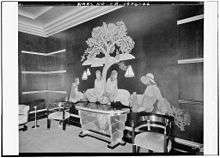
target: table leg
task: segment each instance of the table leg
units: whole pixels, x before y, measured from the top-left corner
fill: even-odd
[[[47,119],[47,129],[50,129],[51,124],[51,120],[49,119]]]
[[[79,135],[79,137],[83,137],[87,136],[90,132],[87,130],[82,130]]]
[[[63,120],[63,130],[66,130],[66,120]]]
[[[109,142],[111,143],[107,145],[108,148],[113,149],[114,149],[114,147],[119,143]]]
[[[135,153],[136,153],[136,145],[133,144],[132,147],[132,152]]]
[[[121,143],[119,144],[123,146],[126,145],[126,142],[122,140],[118,143]]]
[[[26,131],[28,127],[26,127],[28,126],[24,124],[23,131]]]
[[[122,146],[126,145],[126,142],[122,141],[124,140],[120,140],[118,141],[111,141],[110,144],[107,145],[108,148],[113,149],[118,145],[122,145]]]
[[[37,106],[33,107],[35,108],[35,117],[34,126],[33,124],[32,128],[36,128],[40,126],[37,124]]]
[[[108,116],[108,123],[109,127],[110,139],[111,140],[110,144],[107,145],[108,148],[113,149],[114,146],[116,145],[114,141],[113,140],[112,126],[111,123],[111,118],[112,117]]]
[[[113,144],[114,146],[119,144],[121,145],[125,145],[126,143],[122,140],[124,133],[124,123],[126,119],[126,115],[122,115],[118,116],[115,116],[109,117],[110,133],[111,143],[107,146],[111,148],[113,147]],[[115,121],[113,121],[114,123],[114,128],[118,128],[116,129],[111,129],[113,128],[111,122],[112,124],[111,119]],[[123,118],[121,121],[120,117],[124,117],[124,121]],[[114,134],[113,132],[114,130]]]
[[[108,116],[109,131],[110,133],[110,144],[107,145],[108,148],[113,149],[115,149],[113,148],[117,146],[116,145],[120,144],[120,140],[119,142],[115,135],[117,133],[113,133],[112,124],[111,120],[111,116]],[[115,117],[114,115],[113,117]]]

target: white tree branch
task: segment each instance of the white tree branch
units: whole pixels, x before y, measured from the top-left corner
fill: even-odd
[[[105,54],[106,54],[106,50],[102,47],[96,45],[96,46],[93,47],[100,49],[101,51],[102,49],[102,53]]]
[[[108,51],[108,46],[107,42],[103,39],[103,36],[101,39],[104,44],[106,48],[106,52],[105,50],[106,54],[110,51]],[[104,48],[103,47],[103,49],[104,49]]]
[[[115,41],[109,46],[109,51],[111,48],[112,47],[117,43],[117,42],[121,40],[122,39],[119,39]]]

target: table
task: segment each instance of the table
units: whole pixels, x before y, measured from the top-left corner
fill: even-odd
[[[119,144],[124,145],[125,143],[122,139],[124,132],[123,134],[125,127],[125,122],[127,118],[127,114],[128,112],[129,114],[130,110],[129,108],[125,108],[118,110],[117,110],[112,107],[113,106],[100,104],[92,103],[81,102],[76,104],[76,109],[79,111],[80,121],[81,126],[82,130],[79,135],[81,137],[87,136],[88,135],[105,141],[109,143],[107,147],[109,148],[113,148],[117,145]]]
[[[66,109],[67,105],[66,107],[67,102],[60,102],[52,104],[59,107],[55,108],[52,109],[54,110],[59,110],[54,112],[53,112],[49,114],[49,108],[48,111],[47,124],[47,128],[49,129],[51,124],[51,120],[56,120],[62,122],[63,128],[64,131],[66,128],[66,120],[70,117],[70,113],[66,111]]]

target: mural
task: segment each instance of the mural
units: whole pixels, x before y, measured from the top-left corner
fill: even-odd
[[[190,124],[190,115],[183,110],[170,105],[167,99],[162,96],[160,91],[154,79],[153,74],[149,73],[141,77],[141,82],[147,86],[144,94],[138,95],[134,93],[130,95],[129,91],[124,89],[118,89],[117,75],[118,75],[117,71],[113,70],[110,77],[106,80],[107,72],[111,66],[117,63],[120,69],[126,71],[125,76],[130,76],[126,73],[130,72],[134,77],[133,71],[131,67],[125,65],[124,61],[133,59],[135,58],[131,53],[135,43],[131,37],[127,35],[127,29],[125,23],[121,21],[115,24],[111,23],[109,24],[103,23],[103,26],[95,27],[92,31],[92,37],[87,40],[86,42],[88,46],[83,55],[81,60],[83,66],[99,67],[103,67],[102,72],[98,70],[96,72],[96,78],[94,84],[94,88],[87,90],[84,95],[90,102],[99,102],[103,104],[110,104],[117,101],[121,102],[123,105],[132,106],[134,112],[144,111],[157,113],[170,115],[175,118],[175,124],[183,131],[185,126]],[[82,79],[87,79],[87,75],[91,75],[88,68],[83,74]],[[103,121],[105,119],[100,119]]]

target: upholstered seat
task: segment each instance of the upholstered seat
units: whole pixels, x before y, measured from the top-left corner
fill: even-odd
[[[134,144],[146,149],[151,150],[155,152],[164,152],[164,143],[166,135],[158,133],[150,132],[144,132],[139,134],[135,137]],[[168,145],[167,149],[168,147],[168,153],[171,149],[171,142],[170,139]]]

